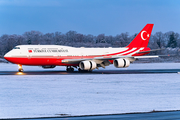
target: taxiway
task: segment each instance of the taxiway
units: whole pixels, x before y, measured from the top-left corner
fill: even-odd
[[[90,72],[77,72],[79,71],[70,72],[59,70],[61,71],[55,70],[51,70],[47,71],[39,70],[19,72],[15,71],[0,71],[0,75],[76,75],[91,74],[91,75],[94,74],[155,74],[172,73],[176,73],[180,72],[180,69],[139,69],[141,70],[133,69],[129,70],[97,70]]]

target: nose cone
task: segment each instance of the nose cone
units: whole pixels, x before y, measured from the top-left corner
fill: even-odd
[[[13,57],[17,54],[14,54],[14,51],[11,51],[7,53],[4,55],[4,58],[8,61],[12,63],[15,63],[15,65],[18,60],[16,57]]]
[[[10,56],[11,58],[11,56],[9,52],[5,54],[4,57],[7,61]]]

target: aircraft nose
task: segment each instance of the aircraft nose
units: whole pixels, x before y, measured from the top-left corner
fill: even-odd
[[[6,60],[8,57],[12,57],[11,56],[9,53],[9,52],[5,54],[4,57]]]

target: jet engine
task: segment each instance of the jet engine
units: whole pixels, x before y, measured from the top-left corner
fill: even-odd
[[[80,69],[83,70],[92,70],[96,68],[97,66],[96,62],[92,61],[81,61],[79,64]]]
[[[131,62],[127,59],[115,59],[113,63],[116,68],[120,68],[129,67],[130,63]]]
[[[42,66],[42,68],[46,69],[51,68],[55,68],[57,66],[51,65],[45,65],[47,66]]]

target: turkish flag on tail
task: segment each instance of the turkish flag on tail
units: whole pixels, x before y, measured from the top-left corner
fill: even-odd
[[[147,24],[139,33],[127,47],[131,48],[136,47],[147,47],[148,45],[151,34],[153,27],[154,24]]]

